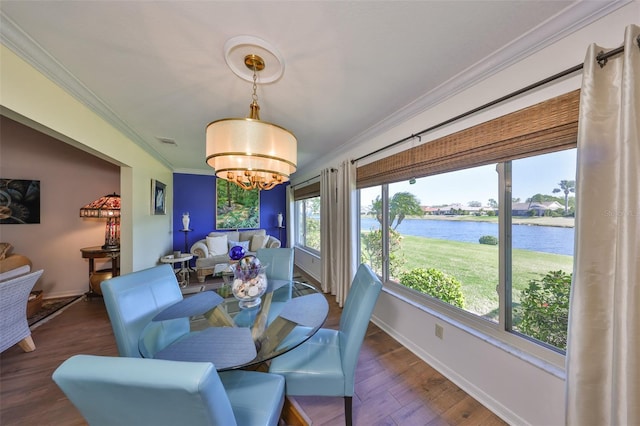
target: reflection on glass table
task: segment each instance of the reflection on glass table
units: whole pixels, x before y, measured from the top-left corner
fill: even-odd
[[[139,341],[139,350],[143,357],[171,360],[212,362],[219,371],[245,367],[269,360],[296,347],[308,339],[323,325],[328,313],[328,305],[324,295],[310,285],[294,281],[269,280],[267,291],[262,297],[262,302],[255,308],[241,309],[238,300],[232,297],[223,298],[213,291],[205,291],[186,298],[162,311],[145,327]],[[181,335],[175,331],[188,326],[190,331],[177,339],[173,336]]]

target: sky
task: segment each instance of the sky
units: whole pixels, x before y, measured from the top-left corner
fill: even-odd
[[[417,196],[422,206],[430,206],[456,204],[467,206],[470,201],[480,201],[483,206],[487,206],[489,198],[498,201],[498,177],[495,164],[418,179],[413,186],[407,181],[390,184],[390,195],[399,192],[409,192]],[[558,183],[562,180],[575,180],[576,166],[576,149],[563,151],[516,160],[512,162],[513,197],[520,198],[522,202],[536,193],[564,197],[563,193],[552,194],[553,189],[558,187]],[[361,189],[361,203],[362,207],[368,207],[376,196],[380,194],[380,187]]]

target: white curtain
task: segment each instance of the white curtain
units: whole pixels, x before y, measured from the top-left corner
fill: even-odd
[[[336,174],[334,169],[330,168],[321,171],[320,190],[321,203],[320,212],[321,221],[320,225],[321,241],[321,285],[322,291],[326,293],[331,292],[337,280],[337,275],[338,261],[336,247],[338,236],[338,232],[336,220],[337,214],[337,189]]]
[[[357,245],[358,238],[357,231],[357,220],[356,169],[350,160],[345,160],[339,167],[337,179],[337,215],[336,220],[337,224],[336,253],[337,262],[335,286],[331,288],[332,294],[336,294],[336,299],[340,307],[343,306],[348,294],[350,286],[356,270],[355,252]]]
[[[602,48],[592,44],[586,54],[581,95],[578,139],[576,254],[572,287],[566,363],[567,375],[567,397],[566,424],[571,425],[640,425],[640,158],[640,50],[637,43],[640,27],[631,24],[625,31],[624,53],[610,57],[602,68],[595,59]]]

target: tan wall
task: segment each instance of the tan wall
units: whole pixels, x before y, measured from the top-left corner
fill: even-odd
[[[119,193],[121,168],[5,117],[0,117],[0,178],[39,180],[41,188],[40,203],[40,224],[0,224],[0,241],[11,243],[14,247],[13,251],[29,257],[35,269],[44,269],[44,273],[35,288],[43,290],[45,299],[84,293],[88,288],[88,260],[81,257],[80,248],[90,246],[103,245],[105,222],[99,219],[84,219],[79,217],[79,208],[103,195],[114,192]]]

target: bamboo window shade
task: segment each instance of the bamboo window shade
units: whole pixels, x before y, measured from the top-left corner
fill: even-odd
[[[320,196],[320,181],[294,189],[294,200],[299,200],[311,198],[315,197]]]
[[[580,91],[576,90],[557,97],[437,139],[365,165],[357,168],[357,187],[362,188],[438,174],[446,172],[573,148],[577,146],[578,119]]]

